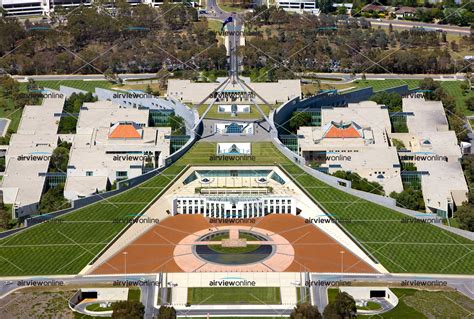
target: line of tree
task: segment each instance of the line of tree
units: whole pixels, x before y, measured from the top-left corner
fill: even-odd
[[[4,56],[0,63],[0,68],[11,74],[64,74],[79,73],[83,74],[96,73],[158,72],[160,70],[173,70],[188,69],[198,73],[198,69],[225,69],[227,65],[225,47],[217,42],[216,32],[209,29],[207,19],[198,20],[196,9],[186,5],[166,3],[157,8],[142,4],[132,7],[124,0],[117,0],[114,12],[95,1],[94,6],[55,10],[49,23],[45,22],[33,23],[27,20],[24,24],[14,17],[0,17],[0,56]]]
[[[378,73],[425,73],[429,74],[454,73],[461,69],[468,71],[473,67],[456,51],[472,50],[474,35],[463,36],[452,46],[446,41],[446,36],[439,32],[417,28],[400,31],[391,28],[387,31],[377,28],[372,28],[369,22],[363,19],[348,18],[340,19],[336,16],[320,14],[320,16],[291,14],[279,8],[268,8],[264,6],[255,8],[254,12],[246,14],[246,29],[250,31],[264,30],[246,38],[246,45],[239,50],[243,56],[243,62],[246,72],[254,73],[262,68],[272,70],[271,75],[274,79],[298,77],[294,73],[313,71],[319,72]]]

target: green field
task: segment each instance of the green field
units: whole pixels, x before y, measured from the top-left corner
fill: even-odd
[[[187,302],[193,305],[210,305],[233,304],[266,304],[270,305],[275,304],[281,304],[280,289],[279,287],[200,287],[198,288],[188,288],[188,297]]]
[[[213,105],[207,114],[205,118],[220,119],[230,119],[234,120],[245,119],[257,119],[262,118],[261,114],[258,110],[255,105],[250,105],[250,113],[239,113],[236,117],[232,117],[230,113],[218,113],[218,105]],[[268,116],[271,110],[269,106],[264,104],[260,104],[259,106],[264,114]],[[204,114],[205,110],[207,109],[208,105],[202,105],[198,107],[198,111],[200,115]]]
[[[382,308],[380,304],[376,302],[370,301],[368,301],[366,306],[364,307],[357,307],[358,310],[369,310],[373,311],[374,310],[378,310]]]
[[[0,276],[24,275],[69,274],[77,273],[91,261],[126,225],[122,223],[113,223],[114,219],[132,218],[149,204],[185,167],[181,165],[173,165],[167,169],[160,175],[128,191],[60,217],[61,223],[44,223],[21,232],[0,241]]]
[[[137,214],[181,172],[186,165],[268,165],[279,164],[322,207],[339,219],[353,220],[342,225],[349,232],[391,272],[432,273],[474,274],[474,257],[472,253],[473,242],[429,224],[404,224],[400,221],[405,215],[338,190],[309,175],[293,164],[269,142],[252,143],[252,152],[256,159],[212,161],[208,160],[216,151],[216,143],[199,142],[180,159],[162,174],[129,191],[61,217],[64,223],[45,223],[22,232],[12,237],[0,240],[0,275],[25,275],[70,274],[77,273],[92,260],[95,256],[125,225],[110,222],[116,218],[124,218],[132,214]]]
[[[373,87],[374,92],[391,88],[407,84],[410,89],[415,89],[419,85],[419,80],[415,80],[409,79],[405,80],[399,79],[390,79],[386,80],[357,80],[353,82],[357,88],[348,91],[353,91],[362,88],[369,87]],[[441,87],[443,87],[449,95],[451,95],[456,101],[456,105],[461,114],[468,115],[474,114],[474,112],[467,110],[465,106],[465,102],[469,97],[474,96],[474,91],[470,91],[469,93],[464,93],[460,86],[462,82],[460,81],[441,81]]]
[[[474,303],[467,297],[457,292],[451,291],[432,291],[411,289],[395,288],[390,289],[396,294],[399,299],[398,305],[390,311],[380,315],[358,315],[357,318],[378,318],[391,319],[408,318],[412,319],[433,318],[470,318],[474,309]]]
[[[93,93],[95,92],[95,88],[100,88],[109,89],[116,84],[111,82],[102,80],[103,81],[94,81],[72,80],[53,80],[49,81],[49,80],[34,81],[41,87],[50,88],[50,89],[59,90],[61,85],[78,89],[86,91]]]
[[[131,288],[129,288],[128,295],[128,301],[140,301],[141,294],[141,290],[139,288],[133,287]]]
[[[353,82],[357,87],[357,89],[368,87],[373,87],[374,92],[404,85],[408,85],[409,89],[415,89],[419,84],[419,80],[407,79],[408,80],[396,79],[389,79],[387,80],[357,80]]]
[[[86,305],[86,310],[91,311],[99,312],[108,311],[112,311],[112,306],[106,307],[100,307],[100,303],[93,303],[95,304],[91,304],[87,306]]]
[[[334,302],[339,292],[339,289],[337,288],[328,288],[327,292],[328,294],[328,302]]]
[[[282,166],[302,188],[306,190],[310,196],[336,218],[351,221],[341,225],[350,233],[391,272],[474,274],[474,257],[472,253],[474,242],[441,229],[431,224],[411,223],[400,223],[406,215],[346,193],[336,189],[310,176],[297,166],[291,164]]]

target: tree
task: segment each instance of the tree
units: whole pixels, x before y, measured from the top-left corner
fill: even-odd
[[[66,172],[67,170],[67,166],[69,158],[69,149],[65,147],[61,146],[58,146],[53,152],[53,153],[50,160],[50,172]]]
[[[145,307],[141,302],[137,301],[120,301],[112,303],[112,307],[113,312],[112,314],[112,318],[125,319],[142,319],[144,315],[145,311]]]
[[[366,178],[362,178],[359,174],[340,170],[332,174],[332,175],[337,177],[343,179],[351,181],[351,188],[371,193],[380,195],[384,195],[385,193],[382,185],[376,182],[369,182]]]
[[[336,307],[334,302],[330,302],[325,308],[323,314],[323,318],[326,319],[339,319],[341,318],[337,311]]]
[[[466,98],[465,104],[466,108],[471,111],[474,111],[474,96],[472,96],[467,99]]]
[[[48,213],[67,208],[69,206],[65,205],[69,202],[63,197],[64,184],[60,184],[57,186],[49,189],[41,198],[39,209],[40,213]]]
[[[311,122],[312,118],[311,119],[311,114],[306,112],[293,112],[293,113],[290,119],[289,124],[290,128],[294,131],[303,126],[307,126]]]
[[[454,216],[455,217],[457,218],[461,229],[467,230],[473,232],[474,230],[474,206],[470,204],[465,204],[465,205],[458,207],[458,208]]]
[[[169,306],[161,305],[163,306],[160,306],[158,315],[157,319],[173,319],[177,318],[176,314],[176,310],[173,307]]]
[[[317,307],[312,305],[309,303],[298,303],[296,307],[293,310],[290,315],[290,319],[318,319],[322,318],[322,317]]]
[[[357,312],[356,304],[354,298],[346,292],[339,292],[334,302],[334,306],[336,310],[336,311],[340,316],[342,318],[354,318]]]
[[[399,193],[394,192],[390,193],[390,197],[395,199],[398,206],[408,209],[414,210],[418,210],[422,211],[425,207],[423,199],[422,190],[416,190],[411,187],[409,187],[403,191]]]
[[[402,110],[402,99],[400,95],[394,92],[390,93],[384,91],[375,94],[370,97],[370,101],[374,101],[378,104],[382,104],[387,106],[389,110],[389,112],[401,112]]]

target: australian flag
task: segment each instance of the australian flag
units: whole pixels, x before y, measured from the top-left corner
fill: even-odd
[[[226,19],[224,21],[221,28],[221,31],[223,31],[225,26],[229,23],[231,23],[233,20],[232,16],[231,16]]]

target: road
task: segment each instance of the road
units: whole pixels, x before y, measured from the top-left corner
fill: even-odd
[[[207,13],[208,14],[202,15],[210,19],[225,20],[231,13],[225,11],[220,8],[217,4],[217,0],[207,0]]]
[[[430,31],[435,30],[440,30],[444,31],[448,33],[466,35],[470,35],[470,27],[461,27],[453,25],[443,25],[439,24],[418,22],[414,21],[398,20],[387,20],[369,19],[365,19],[371,22],[371,26],[380,26],[387,27],[392,23],[393,28],[406,29],[417,27],[422,27]]]

